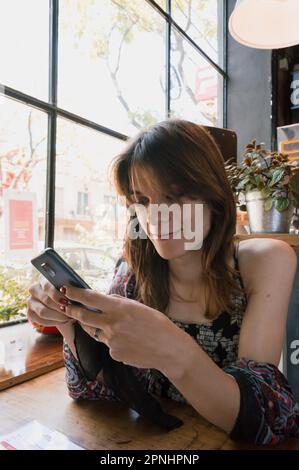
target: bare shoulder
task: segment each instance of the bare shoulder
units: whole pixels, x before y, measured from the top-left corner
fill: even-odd
[[[274,276],[276,280],[281,278],[281,281],[291,282],[295,275],[297,264],[297,257],[293,248],[286,242],[272,238],[253,238],[240,241],[239,250],[239,266],[241,275],[244,281],[245,287],[249,290],[265,283],[273,282]]]

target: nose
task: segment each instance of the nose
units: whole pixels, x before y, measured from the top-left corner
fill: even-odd
[[[149,232],[157,234],[158,233],[160,234],[171,233],[173,229],[173,215],[172,211],[167,211],[167,203],[163,212],[163,207],[161,208],[156,207],[155,209],[152,204],[148,205],[147,216],[147,228]]]

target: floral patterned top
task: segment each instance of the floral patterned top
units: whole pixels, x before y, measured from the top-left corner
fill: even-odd
[[[224,311],[215,319],[203,324],[187,323],[172,319],[173,322],[193,337],[201,348],[213,359],[215,363],[236,380],[240,389],[241,400],[239,413],[234,427],[229,435],[234,441],[244,441],[259,444],[276,445],[291,436],[299,437],[299,406],[285,377],[274,364],[257,362],[248,358],[238,358],[238,350],[240,330],[247,303],[247,298],[238,264],[238,242],[234,258],[238,274],[237,281],[243,289],[242,293],[233,297],[234,311],[230,314]],[[66,381],[70,396],[75,399],[110,400],[118,400],[113,390],[106,385],[92,380],[88,380],[66,342],[64,342],[64,360],[66,368]],[[165,396],[182,403],[189,403],[176,388],[158,369],[141,369],[135,368],[142,378],[145,389],[154,395]],[[135,275],[128,270],[128,264],[121,255],[116,263],[112,281],[107,294],[117,294],[134,299]]]

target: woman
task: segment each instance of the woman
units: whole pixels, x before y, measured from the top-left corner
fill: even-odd
[[[234,198],[226,176],[223,159],[213,139],[204,128],[189,121],[170,119],[142,131],[127,143],[126,148],[113,162],[112,173],[117,193],[124,197],[127,207],[136,207],[137,223],[134,230],[127,231],[122,254],[117,261],[111,286],[107,294],[70,287],[62,289],[63,296],[44,281],[31,287],[27,316],[33,321],[47,325],[56,325],[64,337],[64,354],[68,387],[72,398],[105,399],[118,400],[117,393],[105,383],[100,371],[93,380],[85,374],[75,337],[76,324],[88,337],[91,344],[105,344],[114,360],[135,367],[143,378],[144,385],[151,394],[164,395],[191,405],[200,415],[227,432],[232,439],[260,444],[276,444],[291,436],[299,436],[299,410],[289,385],[278,368],[282,350],[288,308],[297,262],[293,249],[284,242],[268,238],[244,240],[237,246],[233,240],[236,224],[236,210]],[[153,216],[152,208],[157,204],[174,204],[178,207],[189,206],[189,220],[194,235],[200,231],[202,238],[196,249],[189,249],[183,225],[177,229],[175,216],[169,211],[169,229],[165,230],[164,220]],[[69,304],[68,300],[74,300],[103,311],[101,315]],[[202,207],[203,226],[196,226],[196,207]]]

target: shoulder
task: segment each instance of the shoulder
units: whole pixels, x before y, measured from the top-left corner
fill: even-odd
[[[238,255],[240,272],[243,279],[246,290],[256,289],[260,286],[271,283],[274,279],[289,283],[293,281],[297,266],[297,257],[293,248],[286,242],[272,238],[252,238],[246,240],[240,241]]]

